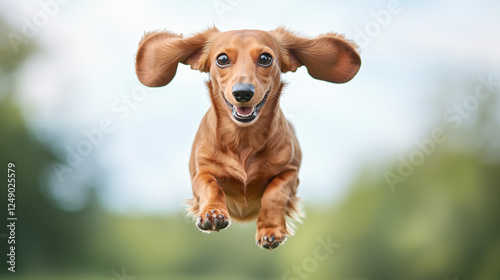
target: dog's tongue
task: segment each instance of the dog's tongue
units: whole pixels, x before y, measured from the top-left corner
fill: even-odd
[[[238,113],[238,114],[243,115],[247,115],[251,113],[252,111],[252,107],[243,107],[237,106],[236,109]]]

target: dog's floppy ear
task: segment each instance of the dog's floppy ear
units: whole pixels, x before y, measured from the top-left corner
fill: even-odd
[[[307,68],[309,74],[314,78],[335,83],[345,83],[352,79],[357,73],[361,64],[361,60],[355,43],[347,40],[341,35],[330,33],[324,34],[312,39],[301,37],[282,27],[270,32],[274,35],[278,41],[281,49],[281,71],[286,72],[290,71],[295,72],[297,68],[303,65]]]
[[[154,87],[165,86],[172,80],[175,75],[177,69],[178,63],[188,64],[193,69],[205,72],[209,72],[209,64],[207,63],[209,52],[208,47],[212,36],[220,32],[214,27],[205,31],[186,38],[181,35],[166,31],[158,32],[158,31],[146,33],[140,42],[136,57],[136,73],[141,83],[147,86]]]

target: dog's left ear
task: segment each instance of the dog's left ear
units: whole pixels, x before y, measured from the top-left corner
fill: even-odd
[[[281,49],[281,57],[280,66],[282,72],[295,72],[297,68],[303,65],[307,68],[309,74],[314,78],[335,83],[345,83],[352,79],[357,73],[361,65],[361,60],[357,50],[356,44],[347,40],[341,35],[330,33],[324,34],[312,39],[301,37],[281,27],[269,33],[274,35],[278,41]]]
[[[209,66],[207,62],[208,56],[208,45],[212,37],[220,31],[214,27],[205,31],[186,38],[182,36],[168,31],[154,32],[146,33],[140,42],[136,57],[136,73],[141,83],[147,86],[154,87],[165,86],[172,80],[176,73],[177,67],[179,63],[190,65],[192,69],[207,73],[209,70]]]

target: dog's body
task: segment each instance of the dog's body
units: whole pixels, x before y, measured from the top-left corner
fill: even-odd
[[[301,162],[301,152],[292,126],[285,118],[279,106],[279,100],[284,84],[281,78],[281,73],[295,70],[304,64],[313,78],[338,83],[347,82],[356,74],[360,66],[360,59],[354,44],[335,34],[326,34],[313,39],[299,37],[282,28],[270,32],[251,30],[220,32],[214,28],[187,38],[168,32],[155,32],[146,34],[140,44],[136,59],[136,72],[141,82],[148,86],[162,86],[168,84],[174,77],[178,63],[190,64],[193,69],[211,73],[207,83],[212,104],[201,123],[193,145],[189,167],[192,180],[193,196],[190,213],[198,219],[197,226],[205,232],[216,231],[227,227],[232,219],[244,221],[257,217],[257,245],[270,249],[275,248],[292,232],[285,222],[285,215],[297,219],[300,215],[296,193],[299,181],[298,173]]]

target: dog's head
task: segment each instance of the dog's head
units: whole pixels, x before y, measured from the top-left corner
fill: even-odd
[[[313,38],[301,37],[281,27],[269,32],[257,30],[243,30],[220,32],[215,27],[187,38],[167,31],[147,33],[140,43],[136,58],[136,74],[143,85],[154,87],[167,85],[174,77],[179,63],[190,65],[192,69],[210,73],[211,85],[214,92],[227,106],[227,113],[238,125],[248,125],[255,122],[268,99],[279,99],[281,85],[281,73],[294,72],[299,66],[305,66],[313,78],[336,83],[344,83],[352,79],[359,70],[361,63],[355,44],[336,34],[330,33]]]

